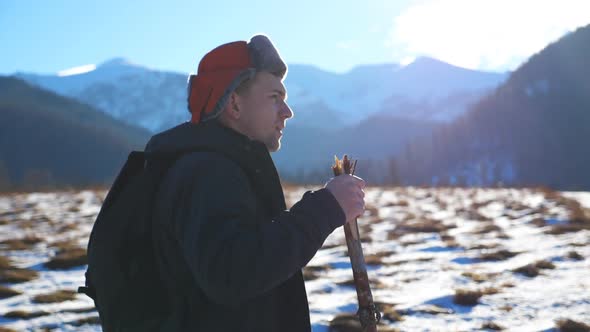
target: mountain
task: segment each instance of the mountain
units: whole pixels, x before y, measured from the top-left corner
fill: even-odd
[[[417,120],[450,121],[463,112],[470,104],[505,80],[506,73],[486,73],[459,68],[431,58],[419,58],[414,63],[404,66],[389,64],[359,66],[344,74],[331,73],[309,65],[291,65],[285,82],[289,95],[289,102],[296,113],[292,123],[301,126],[324,128],[342,128],[356,124],[375,114],[381,113],[397,117]],[[75,98],[128,123],[141,126],[153,132],[166,129],[188,119],[186,104],[186,88],[187,74],[159,71],[136,65],[125,59],[118,58],[106,62],[84,73],[62,76],[56,75],[16,74],[21,78],[29,82],[62,95]]]
[[[449,122],[462,114],[466,109],[505,80],[508,74],[482,72],[459,68],[431,58],[423,57],[406,66],[387,64],[358,66],[346,73],[331,73],[309,65],[291,64],[285,82],[288,92],[288,102],[296,115],[289,121],[283,140],[284,148],[273,156],[281,173],[295,175],[305,173],[319,173],[336,153],[349,153],[363,160],[363,165],[380,163],[387,166],[373,166],[375,179],[382,179],[383,168],[389,167],[390,159],[397,155],[408,140],[420,136],[428,135],[437,124]],[[56,75],[17,74],[22,78],[34,84],[88,104],[129,124],[138,125],[153,132],[169,128],[188,119],[186,104],[186,74],[158,71],[134,64],[127,60],[118,58],[94,67],[85,68],[84,73],[70,74],[80,70],[72,70]]]
[[[478,102],[463,116],[454,123],[439,130],[429,139],[412,142],[406,149],[404,178],[416,183],[457,183],[481,185],[504,183],[529,186],[541,185],[570,190],[590,190],[588,141],[590,142],[590,24],[567,35],[536,54],[510,75],[509,79],[492,93]]]
[[[55,187],[103,184],[111,182],[131,150],[143,148],[150,134],[147,130],[125,124],[85,104],[33,86],[15,77],[0,77],[0,190],[38,189],[42,187]]]
[[[370,65],[359,66],[344,74],[329,73],[309,65],[290,65],[289,72],[285,82],[289,92],[289,101],[296,113],[293,123],[313,123],[314,109],[311,105],[322,103],[339,115],[339,121],[345,125],[356,124],[372,115],[380,113],[401,118],[447,122],[459,115],[472,103],[503,82],[507,78],[507,73],[492,73],[475,71],[457,67],[432,58],[423,57],[406,66],[400,66],[392,64]]]
[[[16,76],[28,82],[61,95],[76,99],[108,114],[129,124],[140,126],[153,132],[169,128],[188,119],[189,115],[186,105],[186,83],[187,75],[154,70],[134,64],[127,60],[120,58],[115,58],[104,63],[89,71],[83,73],[63,76],[55,75],[41,75],[17,73]]]

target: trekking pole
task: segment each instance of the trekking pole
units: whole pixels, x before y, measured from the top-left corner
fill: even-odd
[[[376,326],[380,319],[381,315],[374,304],[369,282],[365,261],[361,245],[357,219],[355,218],[352,222],[344,224],[344,228],[347,246],[353,272],[354,283],[356,289],[359,306],[357,314],[364,332],[377,332]],[[346,174],[354,175],[356,164],[356,159],[353,165],[346,154],[341,161],[335,156],[335,163],[332,167],[335,176]]]

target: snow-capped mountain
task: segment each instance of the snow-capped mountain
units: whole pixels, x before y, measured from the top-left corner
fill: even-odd
[[[467,105],[471,104],[503,82],[507,77],[507,73],[495,73],[475,71],[453,66],[432,58],[423,57],[406,66],[390,64],[359,66],[344,74],[328,73],[311,66],[301,65],[290,65],[286,83],[292,104],[296,114],[294,121],[305,120],[306,124],[316,109],[308,106],[322,103],[341,116],[341,121],[348,125],[357,123],[376,113],[416,120],[451,121],[466,110]]]
[[[296,114],[291,123],[321,128],[350,126],[378,113],[415,120],[448,121],[463,113],[469,105],[504,81],[508,74],[481,72],[459,68],[431,58],[420,58],[405,67],[392,64],[359,66],[344,74],[331,73],[309,65],[290,65],[286,83],[289,94],[289,102]],[[60,94],[78,99],[129,123],[136,124],[153,131],[163,130],[187,119],[186,98],[186,82],[188,74],[154,70],[134,64],[127,60],[117,58],[96,66],[88,66],[84,72],[78,74],[76,70],[66,70],[57,75],[16,74],[22,79]]]
[[[117,58],[106,62],[89,71],[83,73],[70,75],[51,75],[17,74],[16,76],[41,87],[89,104],[111,115],[128,123],[141,126],[153,132],[167,128],[186,120],[189,116],[186,106],[186,80],[188,75],[184,74],[154,70],[134,64],[122,58]]]

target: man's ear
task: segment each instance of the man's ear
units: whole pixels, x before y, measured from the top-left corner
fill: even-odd
[[[228,116],[234,120],[235,120],[239,119],[241,115],[240,102],[240,97],[237,93],[233,92],[232,92],[229,97],[228,102],[227,102],[225,111]]]

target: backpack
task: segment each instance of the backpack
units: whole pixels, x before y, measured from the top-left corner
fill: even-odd
[[[165,153],[155,153],[132,151],[106,197],[92,229],[88,245],[88,266],[85,276],[85,287],[79,287],[78,292],[83,293],[92,298],[98,311],[103,331],[107,332],[116,331],[156,331],[166,315],[168,306],[165,287],[160,279],[154,252],[152,236],[152,211],[160,181],[176,159],[187,152]]]

